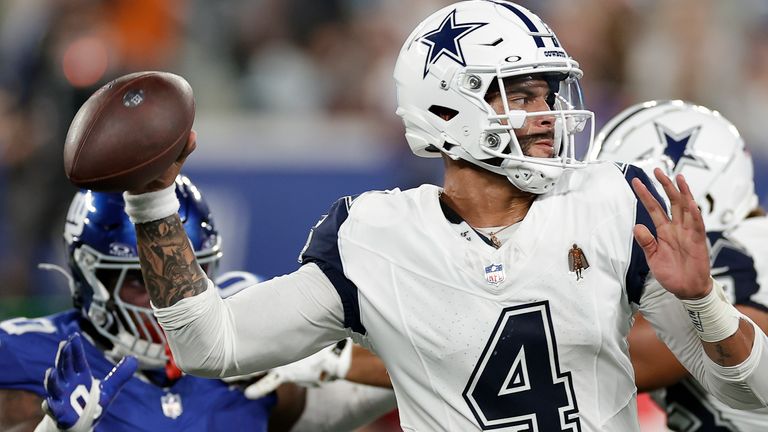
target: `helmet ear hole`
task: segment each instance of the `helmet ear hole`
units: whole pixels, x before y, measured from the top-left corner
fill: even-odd
[[[448,107],[437,105],[433,105],[429,107],[428,111],[433,114],[445,121],[449,121],[460,113],[456,110]]]

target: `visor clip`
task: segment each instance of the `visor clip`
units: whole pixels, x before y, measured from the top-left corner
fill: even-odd
[[[486,145],[489,149],[494,150],[498,149],[501,144],[501,138],[496,134],[493,133],[486,136],[485,141]]]
[[[476,75],[469,75],[466,80],[466,85],[469,89],[474,90],[478,90],[482,86],[482,82],[481,78]]]

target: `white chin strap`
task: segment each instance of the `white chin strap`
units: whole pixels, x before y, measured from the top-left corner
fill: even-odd
[[[523,191],[538,194],[542,194],[548,192],[553,189],[559,178],[564,171],[563,167],[529,164],[525,165],[512,163],[510,167],[502,168],[503,173],[512,184],[517,188]],[[501,165],[504,166],[507,161]]]
[[[516,160],[508,159],[504,159],[501,166],[492,165],[474,158],[461,148],[457,146],[452,149],[451,152],[444,152],[453,159],[461,159],[479,167],[505,177],[517,188],[522,191],[538,194],[546,193],[552,189],[563,172],[565,168],[561,166],[546,165],[533,163],[524,163]]]

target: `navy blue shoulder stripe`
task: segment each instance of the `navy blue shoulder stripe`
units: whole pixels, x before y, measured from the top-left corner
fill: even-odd
[[[356,332],[365,335],[366,331],[361,322],[357,287],[353,282],[346,278],[338,247],[338,231],[349,215],[349,210],[355,197],[347,196],[336,201],[331,207],[327,215],[323,216],[311,230],[306,243],[299,257],[299,262],[303,264],[316,263],[333,285],[341,298],[345,316],[344,325]]]
[[[626,284],[627,294],[630,301],[639,304],[645,281],[650,271],[643,251],[637,242],[633,241],[630,263],[626,276]],[[632,179],[637,178],[644,184],[660,204],[667,211],[665,202],[661,197],[651,181],[642,169],[632,165],[626,164],[617,164],[624,173],[625,178],[628,183],[630,188]],[[638,198],[636,205],[636,210],[635,223],[645,225],[655,237],[656,235],[656,230],[650,215]]]
[[[710,256],[712,264],[712,275],[726,285],[732,284],[734,293],[734,304],[752,306],[764,311],[768,310],[766,306],[752,301],[751,297],[759,291],[760,287],[753,257],[739,245],[734,243],[720,232],[708,232],[707,236],[710,244]]]

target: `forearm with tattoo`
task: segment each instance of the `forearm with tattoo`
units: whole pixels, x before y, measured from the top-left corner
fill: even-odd
[[[719,342],[702,342],[705,351],[709,358],[717,364],[721,366],[735,366],[741,363],[750,355],[755,336],[753,326],[743,319],[739,323],[739,328],[735,334]]]
[[[198,264],[192,247],[178,214],[170,216],[159,220],[136,225],[137,239],[141,268],[146,286],[154,305],[158,307],[169,307],[184,298],[193,296],[206,290],[207,284],[207,276]]]

